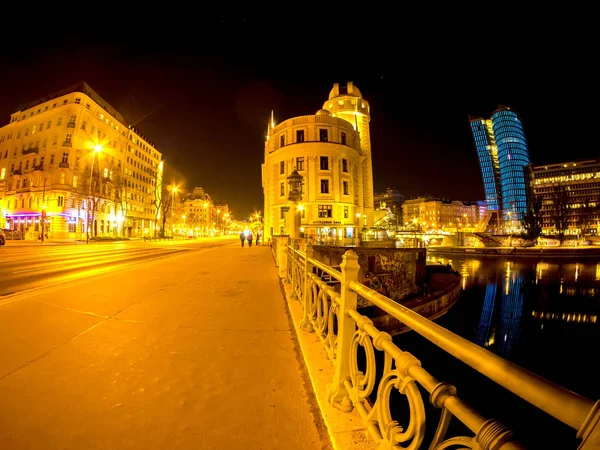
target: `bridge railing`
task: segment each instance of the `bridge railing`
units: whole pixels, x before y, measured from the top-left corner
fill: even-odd
[[[314,259],[312,246],[308,243],[301,252],[297,244],[285,238],[285,245],[281,241],[278,248],[280,276],[291,285],[291,296],[303,304],[302,330],[317,334],[334,366],[334,378],[327,392],[329,403],[346,412],[358,410],[372,439],[380,443],[380,448],[400,448],[418,449],[424,440],[426,417],[424,404],[417,383],[430,393],[429,402],[442,412],[429,450],[464,448],[487,450],[511,450],[524,448],[514,440],[512,432],[495,419],[486,419],[461,399],[453,385],[438,380],[426,370],[415,356],[399,348],[388,333],[379,331],[370,319],[357,311],[357,294],[368,300],[443,350],[467,364],[487,377],[577,431],[577,437],[582,440],[580,450],[597,449],[600,441],[600,401],[594,402],[548,381],[496,355],[457,335],[358,282],[359,263],[356,253],[350,249],[344,254],[340,272]],[[393,389],[406,397],[410,410],[409,425],[402,426],[391,417],[390,398]],[[451,418],[456,416],[474,435],[448,437],[447,433]],[[374,402],[370,400],[376,385],[376,350],[384,353],[383,367]],[[364,372],[359,369],[358,359],[359,347],[365,352],[366,363]]]

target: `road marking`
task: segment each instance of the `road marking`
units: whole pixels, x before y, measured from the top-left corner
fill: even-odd
[[[14,271],[12,272],[13,274],[26,272],[38,270],[38,268],[31,268],[29,269],[25,269],[17,271]]]

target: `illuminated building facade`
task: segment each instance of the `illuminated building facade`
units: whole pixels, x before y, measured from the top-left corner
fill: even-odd
[[[417,225],[424,229],[436,230],[447,229],[455,229],[459,231],[473,228],[479,219],[480,210],[478,205],[459,201],[453,201],[425,197],[407,200],[402,204],[404,226]]]
[[[85,83],[80,83],[27,104],[11,115],[9,124],[0,129],[0,208],[5,228],[14,230],[24,239],[40,239],[42,220],[47,237],[57,239],[84,239],[89,228],[90,236],[140,236],[153,232],[157,217],[155,203],[162,180],[161,153],[135,129],[127,126],[123,116],[112,107]]]
[[[516,113],[506,106],[501,106],[492,114],[491,119],[471,118],[470,123],[481,168],[488,210],[500,210],[503,218],[505,231],[516,231],[520,226],[520,222],[527,210],[527,191],[525,179],[525,169],[530,163],[529,153],[522,124]]]
[[[182,204],[182,218],[185,217],[183,221],[185,226],[196,236],[206,236],[210,235],[213,228],[212,219],[214,207],[213,202],[209,194],[205,192],[202,187],[195,187],[193,192],[186,196]]]
[[[551,235],[556,233],[554,218],[555,203],[565,200],[569,226],[565,234],[572,235],[586,234],[597,234],[600,220],[600,159],[588,159],[540,166],[530,166],[528,178],[533,195],[542,199],[541,215],[544,234]]]
[[[327,241],[354,237],[362,228],[373,226],[373,183],[369,124],[370,118],[370,106],[356,86],[349,81],[345,87],[335,84],[322,108],[316,114],[288,119],[276,125],[272,117],[268,127],[264,161],[262,168],[262,181],[264,196],[264,239],[287,232],[286,223],[289,205],[287,198],[289,188],[287,177],[296,169],[303,178],[302,199],[299,206],[301,218],[300,231],[305,236]]]

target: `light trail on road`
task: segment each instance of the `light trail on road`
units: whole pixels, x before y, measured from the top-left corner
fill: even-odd
[[[21,245],[12,247],[8,245],[0,250],[0,301],[8,296],[28,290],[66,282],[75,279],[92,276],[128,266],[171,256],[185,252],[202,250],[231,243],[231,238],[216,238],[197,241],[170,241],[147,242],[140,241],[109,243],[97,243],[90,245],[80,245],[72,244],[47,246],[40,244]]]

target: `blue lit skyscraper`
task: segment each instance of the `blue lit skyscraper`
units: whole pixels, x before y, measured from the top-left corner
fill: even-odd
[[[522,124],[516,113],[504,106],[500,106],[492,115],[491,119],[470,119],[471,128],[474,138],[483,178],[488,210],[500,210],[504,221],[506,229],[513,230],[518,227],[527,209],[527,192],[524,168],[530,163],[528,148]]]
[[[488,210],[495,211],[501,209],[502,204],[501,200],[500,179],[499,173],[498,152],[495,140],[492,121],[484,119],[471,119],[470,123],[475,142],[476,149],[478,153],[479,161],[483,179],[485,195]]]

